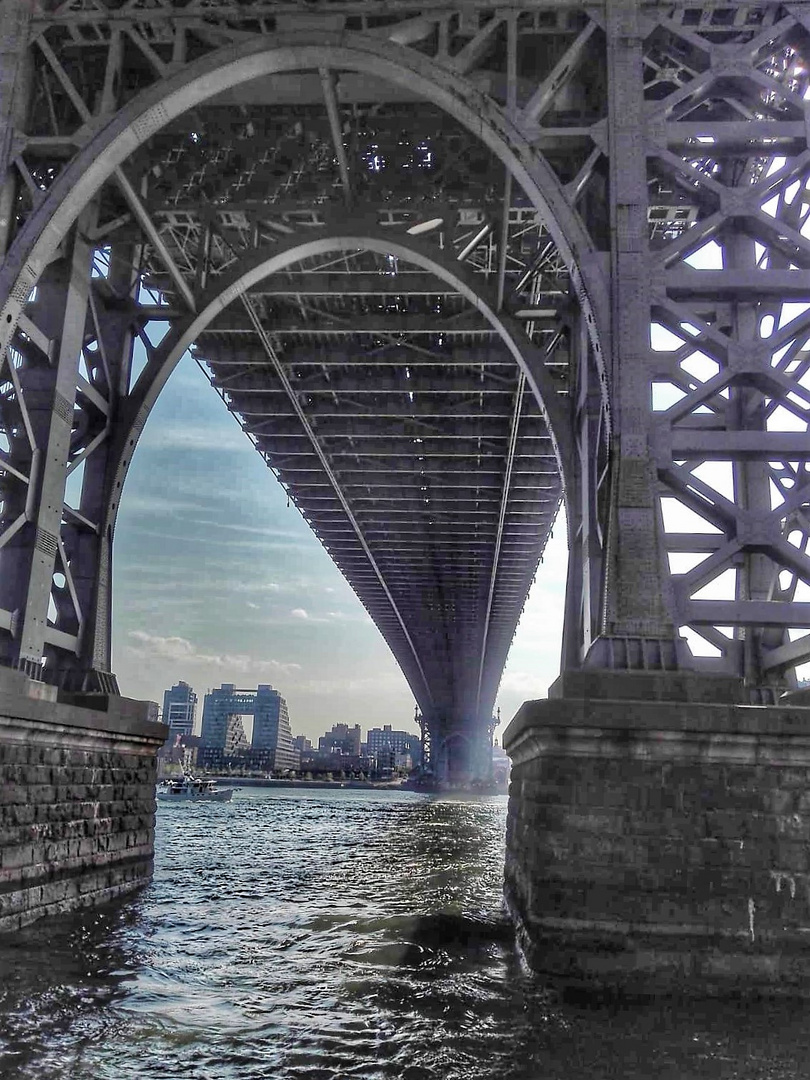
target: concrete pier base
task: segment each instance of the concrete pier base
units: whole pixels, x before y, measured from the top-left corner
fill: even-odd
[[[167,730],[155,721],[156,706],[109,695],[63,695],[54,688],[28,679],[20,673],[2,669],[0,677],[0,931],[12,930],[43,917],[107,901],[149,881],[153,867],[156,755]]]
[[[535,970],[596,990],[622,990],[636,993],[810,995],[810,708],[799,704],[753,706],[704,700],[723,688],[687,678],[679,688],[646,675],[615,683],[628,697],[607,699],[588,695],[604,684],[590,672],[567,678],[555,688],[566,696],[525,703],[505,733],[503,743],[513,762],[508,817],[505,894],[528,961]],[[655,700],[631,697],[642,688]],[[663,700],[667,691],[678,693],[682,700]],[[719,696],[734,697],[731,683]]]

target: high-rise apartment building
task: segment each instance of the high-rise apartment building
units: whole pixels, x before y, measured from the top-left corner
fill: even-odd
[[[351,727],[344,723],[333,725],[331,730],[319,739],[318,749],[321,754],[337,754],[347,756],[359,756],[361,751],[361,729],[359,724]]]
[[[286,701],[271,685],[261,684],[254,690],[236,688],[234,684],[224,684],[205,695],[202,722],[202,742],[205,747],[225,749],[229,716],[253,716],[253,731],[250,745],[252,750],[268,751],[273,760],[268,759],[269,767],[277,769],[297,769],[300,761],[298,752],[294,749]]]
[[[170,737],[178,734],[185,735],[192,735],[195,721],[198,698],[192,688],[185,681],[180,681],[170,689],[164,692],[162,720],[170,729]]]
[[[381,759],[385,757],[392,759],[410,757],[413,764],[417,766],[421,761],[421,740],[419,735],[401,730],[393,730],[390,724],[381,728],[373,728],[368,730],[367,751],[370,758]]]

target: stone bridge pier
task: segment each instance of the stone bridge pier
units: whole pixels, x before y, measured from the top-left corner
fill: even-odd
[[[11,931],[39,918],[106,902],[140,887],[151,878],[154,839],[156,752],[165,739],[166,727],[156,722],[156,705],[129,700],[116,695],[67,693],[8,669],[0,668],[0,927],[0,932]]]
[[[810,449],[806,353],[810,288],[806,262],[778,249],[788,235],[797,250],[806,246],[808,86],[789,81],[806,75],[810,27],[806,5],[625,3],[615,0],[602,7],[606,71],[605,164],[609,230],[603,258],[611,296],[601,361],[581,371],[574,414],[578,474],[567,502],[570,556],[561,675],[545,700],[524,703],[502,740],[512,762],[505,893],[533,967],[586,985],[719,992],[802,993],[810,990],[810,715],[795,669],[810,658],[808,519]],[[768,140],[796,109],[798,143],[772,158]],[[607,460],[600,459],[599,437],[609,428]],[[741,105],[746,96],[760,104],[748,113]]]
[[[512,758],[505,882],[506,900],[530,963],[535,969],[598,990],[620,987],[636,992],[807,994],[810,980],[810,704],[806,690],[788,694],[776,705],[750,705],[739,681],[680,672],[592,672],[567,673],[552,687],[548,700],[526,702],[505,732],[503,744]]]
[[[453,723],[421,717],[420,722],[423,728],[423,772],[427,781],[438,790],[460,788],[468,789],[483,788],[492,781],[492,757],[493,733],[496,723],[492,718],[489,722],[466,720]]]

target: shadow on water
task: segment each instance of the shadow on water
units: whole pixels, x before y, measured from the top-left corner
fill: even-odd
[[[141,922],[133,899],[41,922],[0,938],[0,1077],[5,1080],[18,1076],[31,1076],[43,1080],[65,1077],[68,1061],[71,1069],[80,1064],[84,1046],[105,1036],[111,1011],[126,999],[139,966],[137,953],[121,933]]]
[[[541,1080],[788,1080],[805,1076],[810,1040],[806,1008],[788,1003],[658,1002],[636,1004],[572,997],[532,976],[523,967],[500,903],[505,799],[450,801],[418,795],[339,792],[308,795],[244,792],[226,806],[160,812],[155,881],[144,894],[110,907],[31,927],[0,943],[0,1079],[8,1080],[172,1080],[177,1077],[211,1080]]]

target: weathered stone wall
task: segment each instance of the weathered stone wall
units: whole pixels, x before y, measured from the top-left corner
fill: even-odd
[[[810,993],[810,708],[567,699],[526,703],[507,731],[503,743],[513,759],[507,838],[505,894],[529,962],[537,970],[598,987],[629,986],[640,993],[672,988],[695,992]]]
[[[112,899],[147,882],[152,872],[154,829],[156,754],[165,737],[165,728],[150,718],[150,704],[103,696],[85,700],[98,708],[57,700],[56,691],[9,671],[0,671],[0,931],[8,931],[45,916]]]

